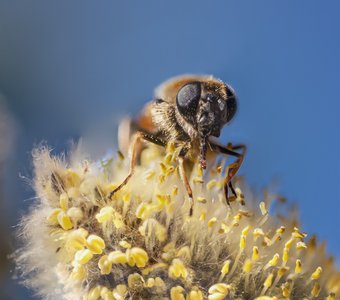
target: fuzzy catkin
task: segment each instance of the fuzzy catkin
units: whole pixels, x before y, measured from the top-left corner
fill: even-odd
[[[21,224],[21,239],[24,245],[15,255],[24,283],[33,288],[42,299],[82,299],[86,300],[137,299],[184,299],[188,300],[257,299],[336,299],[336,293],[340,293],[340,275],[333,265],[332,259],[326,255],[323,246],[317,245],[315,238],[307,239],[306,234],[300,231],[295,220],[270,214],[267,210],[271,200],[269,194],[258,203],[246,188],[236,188],[237,195],[228,207],[225,202],[223,190],[223,171],[225,160],[208,161],[209,170],[203,173],[199,165],[195,164],[187,170],[194,196],[193,216],[189,216],[189,204],[186,193],[179,175],[176,161],[177,151],[171,144],[164,153],[156,146],[149,146],[143,150],[134,175],[126,186],[108,199],[109,193],[123,181],[128,172],[129,160],[120,156],[98,162],[73,159],[72,162],[51,155],[47,148],[37,149],[34,154],[34,185],[37,196],[36,202]],[[236,179],[238,185],[244,186],[241,180]]]

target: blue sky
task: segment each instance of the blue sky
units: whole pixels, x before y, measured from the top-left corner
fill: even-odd
[[[339,2],[335,1],[170,1],[100,1],[16,1],[2,0],[0,4],[0,92],[7,98],[7,105],[17,122],[17,141],[7,168],[8,200],[6,213],[9,225],[14,225],[20,215],[30,204],[33,193],[29,186],[18,174],[31,176],[30,150],[43,139],[58,152],[67,149],[68,141],[85,135],[94,154],[100,155],[115,144],[115,132],[118,119],[127,113],[136,114],[147,100],[151,99],[153,89],[164,80],[174,75],[186,73],[211,73],[232,85],[239,96],[239,111],[231,125],[225,128],[221,140],[227,142],[244,142],[250,147],[241,172],[256,192],[275,180],[279,192],[298,205],[304,230],[310,233],[317,233],[321,240],[327,240],[329,252],[340,257],[339,217],[340,205],[340,194],[337,188],[340,178],[340,139],[339,135],[340,123],[340,33]],[[21,292],[12,290],[14,299],[27,299]]]

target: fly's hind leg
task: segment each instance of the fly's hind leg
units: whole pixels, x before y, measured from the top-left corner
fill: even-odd
[[[110,193],[108,197],[109,197],[110,200],[114,194],[127,184],[131,177],[133,176],[136,162],[140,143],[144,140],[161,146],[165,146],[166,144],[164,141],[150,133],[139,131],[133,135],[129,151],[131,153],[130,164],[129,172],[127,176],[121,184],[116,188],[112,191]]]
[[[228,193],[228,189],[229,187],[231,191],[234,196],[237,197],[237,195],[231,181],[241,166],[246,152],[246,145],[240,144],[242,145],[235,145],[233,146],[230,144],[226,147],[216,144],[213,143],[211,144],[215,151],[217,151],[224,154],[233,156],[237,158],[235,162],[229,165],[228,166],[226,172],[226,176],[224,180],[224,190],[227,204],[230,206],[230,203]],[[241,150],[241,153],[236,152],[234,151]]]

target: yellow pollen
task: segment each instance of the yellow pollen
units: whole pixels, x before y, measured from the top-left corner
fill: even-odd
[[[110,274],[110,273],[112,269],[112,262],[109,260],[107,255],[103,255],[99,260],[98,262],[98,266],[100,270],[102,275],[105,275]]]
[[[290,249],[294,240],[292,238],[288,240],[285,244],[285,248]]]
[[[203,300],[203,295],[201,291],[197,290],[191,290],[189,294],[187,296],[186,300]]]
[[[106,206],[101,209],[99,213],[96,214],[96,218],[99,223],[103,223],[109,221],[113,217],[114,213],[114,209],[110,206]]]
[[[171,300],[185,300],[184,293],[183,295],[184,289],[184,288],[180,286],[174,286],[176,287],[172,287],[170,291],[170,296]]]
[[[249,273],[251,271],[253,264],[252,260],[248,259],[246,259],[246,261],[244,263],[243,268],[243,272],[245,273]]]
[[[57,219],[60,226],[65,230],[69,230],[73,228],[73,226],[72,222],[70,218],[64,211],[60,211],[57,216]]]
[[[62,209],[58,208],[56,209],[54,209],[50,214],[47,219],[48,221],[49,222],[53,224],[54,223],[58,223],[58,216],[61,211],[62,213]]]
[[[280,257],[278,253],[276,253],[273,257],[267,264],[264,269],[266,270],[267,269],[270,267],[273,267],[277,265]]]
[[[330,293],[326,299],[327,300],[335,300],[336,298],[335,297],[335,293]]]
[[[127,259],[126,254],[120,251],[113,251],[109,253],[108,258],[109,261],[114,264],[125,264],[127,263]]]
[[[311,291],[311,296],[314,297],[318,297],[319,293],[320,293],[321,287],[319,283],[317,282],[315,282]]]
[[[85,250],[78,250],[75,255],[75,261],[76,261],[80,264],[85,264],[89,262],[92,258],[93,257],[93,253],[88,249],[83,249]]]
[[[213,188],[217,185],[217,181],[214,179],[213,179],[209,181],[206,185],[207,190],[211,190]]]
[[[288,248],[284,248],[283,251],[283,253],[282,260],[284,264],[287,263],[287,262],[289,258],[289,250]]]
[[[126,299],[127,290],[127,286],[124,284],[120,284],[116,286],[112,293],[113,296],[115,300],[122,300]]]
[[[318,267],[312,274],[310,278],[312,280],[316,280],[320,278],[322,272],[322,268],[320,267]]]
[[[142,268],[145,267],[149,259],[147,252],[144,249],[136,247],[134,247],[130,249],[127,249],[126,255],[128,263],[131,266],[135,266],[135,264],[138,268]]]
[[[77,264],[73,269],[70,275],[70,278],[74,280],[79,281],[83,280],[86,276],[86,271],[83,265]]]
[[[300,259],[297,259],[295,265],[295,273],[297,274],[301,273],[302,269],[302,264]]]
[[[214,284],[214,285],[210,287],[208,291],[209,293],[208,299],[211,300],[221,300],[225,299],[226,295],[227,297],[230,291],[231,287],[232,286],[222,283],[217,283],[219,284]]]
[[[247,226],[243,229],[241,234],[246,236],[248,233],[250,229],[250,226],[249,225]]]
[[[97,286],[93,288],[88,292],[86,300],[98,300],[100,297],[101,287],[99,286]]]
[[[296,245],[296,249],[299,250],[307,249],[307,245],[305,243],[300,241],[300,243],[299,241]]]
[[[206,219],[206,213],[207,212],[203,211],[200,216],[199,219],[201,221],[205,221]]]
[[[241,250],[245,249],[246,245],[246,236],[242,235],[241,236],[240,241],[240,245],[239,246]]]
[[[226,260],[221,270],[221,273],[224,275],[228,274],[230,266],[230,262],[231,262],[230,260]]]
[[[169,268],[169,277],[175,279],[181,277],[185,279],[188,275],[188,272],[182,261],[179,259],[174,259],[172,262],[171,266]]]
[[[151,170],[147,172],[145,176],[145,179],[148,180],[152,179],[156,174],[156,172],[152,170]]]
[[[105,244],[104,240],[100,237],[96,235],[90,235],[87,239],[87,248],[94,254],[102,254],[103,250],[104,248],[105,250]]]
[[[126,241],[123,240],[119,242],[119,245],[122,247],[126,249],[131,248],[131,244]]]
[[[172,195],[175,196],[178,194],[178,188],[175,184],[175,186],[173,186],[172,191]]]
[[[254,239],[257,240],[258,237],[263,236],[264,236],[264,233],[262,229],[260,228],[255,228],[253,232]]]
[[[62,210],[66,211],[68,210],[68,206],[69,200],[67,193],[62,193],[61,195],[60,193],[59,202],[60,206]]]
[[[252,250],[252,260],[254,261],[258,261],[259,259],[259,251],[257,246],[254,246]]]
[[[204,204],[207,202],[206,199],[207,198],[201,197],[197,197],[197,201]]]
[[[211,218],[208,222],[208,227],[210,228],[214,226],[217,221],[217,219],[218,218],[215,217]]]

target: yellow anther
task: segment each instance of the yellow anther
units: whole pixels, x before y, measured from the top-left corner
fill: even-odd
[[[283,234],[285,232],[285,228],[286,227],[282,226],[280,228],[276,230],[276,233],[281,234]]]
[[[202,177],[194,177],[193,182],[196,183],[204,183],[204,181]]]
[[[74,199],[78,197],[79,197],[80,193],[78,188],[72,187],[68,189],[67,193],[69,197],[70,198]]]
[[[87,230],[81,228],[72,232],[68,237],[65,244],[65,247],[68,251],[81,250],[86,246],[86,238],[88,234]]]
[[[259,260],[259,251],[257,246],[254,246],[252,250],[252,260],[255,261]]]
[[[288,240],[285,244],[285,248],[290,249],[294,241],[295,240],[291,238],[291,239]]]
[[[115,289],[114,289],[112,293],[115,300],[122,300],[126,299],[127,290],[127,286],[124,284],[120,284],[118,285],[117,285]]]
[[[137,207],[136,212],[136,217],[143,220],[148,219],[146,218],[150,217],[151,213],[149,206],[147,203],[142,203]]]
[[[247,258],[244,263],[243,266],[243,272],[245,273],[249,273],[251,271],[253,264],[252,260]]]
[[[110,274],[110,273],[112,269],[112,262],[109,260],[107,255],[103,255],[99,260],[98,262],[98,266],[100,270],[102,275],[105,275]]]
[[[172,195],[175,196],[178,194],[178,187],[177,186],[173,186],[172,191]]]
[[[181,277],[185,279],[188,275],[188,271],[183,263],[180,259],[175,259],[173,260],[168,272],[170,277],[174,279]]]
[[[114,213],[113,219],[113,223],[116,228],[119,229],[123,228],[125,224],[123,220],[123,218],[121,214],[116,211]]]
[[[291,281],[288,281],[281,285],[282,293],[283,297],[288,298],[289,298],[291,293],[292,287]]]
[[[72,207],[67,210],[67,215],[75,222],[73,223],[77,223],[77,221],[83,218],[83,214],[82,210],[78,207]]]
[[[154,287],[155,283],[155,279],[153,278],[148,278],[146,284],[147,287],[150,288]]]
[[[157,263],[149,267],[143,269],[142,272],[143,275],[147,275],[154,271],[158,269],[164,269],[168,267],[168,265],[164,263]]]
[[[179,257],[183,258],[184,260],[189,261],[191,260],[191,254],[189,246],[183,246],[185,247],[181,247],[178,251],[176,256]]]
[[[100,212],[96,214],[96,218],[99,223],[103,223],[109,221],[110,221],[114,214],[114,210],[113,207],[109,206],[104,206],[106,207],[101,208]]]
[[[124,194],[122,198],[123,201],[125,202],[129,202],[130,200],[130,196],[132,195],[128,192],[124,193]]]
[[[206,213],[204,210],[200,215],[199,220],[201,221],[205,221],[206,219]]]
[[[131,244],[126,241],[123,240],[119,242],[119,245],[124,248],[127,249],[131,248]]]
[[[246,245],[246,236],[242,235],[241,235],[240,239],[240,243],[239,246],[241,250],[245,249]]]
[[[318,267],[312,274],[310,278],[312,280],[316,280],[320,278],[322,272],[322,268],[320,267]]]
[[[271,288],[270,287],[272,284],[274,274],[272,273],[270,273],[267,277],[263,285],[265,289]]]
[[[103,287],[101,290],[101,298],[104,300],[115,300],[112,293],[107,287]]]
[[[295,273],[297,274],[301,273],[302,269],[302,264],[300,259],[297,259],[295,265]]]
[[[187,294],[186,300],[203,300],[203,295],[201,291],[199,290],[191,290],[188,295]]]
[[[302,232],[296,227],[295,226],[292,234],[292,237],[299,239],[302,239],[306,237],[307,235],[307,234]]]
[[[170,165],[171,161],[172,161],[172,157],[173,157],[172,153],[167,153],[164,158],[164,162],[166,165]]]
[[[277,265],[280,257],[278,253],[276,253],[271,260],[270,260],[265,268],[265,269],[269,267],[272,267]]]
[[[263,296],[261,296],[254,299],[255,300],[279,300],[275,297]]]
[[[207,190],[211,190],[213,188],[217,185],[217,181],[214,179],[213,179],[209,181],[206,185]]]
[[[89,262],[92,258],[93,257],[93,253],[88,249],[84,249],[82,250],[78,250],[75,254],[75,258],[74,256],[75,261],[79,263],[80,264],[85,264]]]
[[[169,153],[174,153],[176,149],[176,147],[174,143],[173,142],[169,142],[167,145],[167,147],[166,152]]]
[[[263,215],[266,215],[268,213],[265,202],[261,202],[259,206],[261,211],[262,216]]]
[[[296,249],[299,250],[307,249],[307,245],[303,242],[301,241],[296,244]]]
[[[260,228],[255,228],[253,232],[254,239],[256,240],[258,237],[263,236],[264,236],[264,233],[262,229]]]
[[[130,289],[130,291],[142,291],[145,285],[144,279],[141,275],[137,273],[134,273],[128,276],[128,286]]]
[[[330,293],[326,299],[327,300],[335,300],[336,298],[335,297],[335,293]]]
[[[60,208],[65,211],[67,211],[68,210],[69,198],[67,194],[68,193],[61,193],[59,199]]]
[[[289,257],[289,248],[284,248],[283,251],[282,259],[283,263],[286,263],[288,261]]]
[[[211,300],[223,300],[229,294],[231,287],[232,286],[222,283],[217,283],[219,284],[214,284],[214,285],[210,287],[208,291],[209,293],[208,299]]]
[[[290,269],[287,267],[280,267],[277,274],[278,274],[279,277],[281,277]]]
[[[208,222],[208,227],[210,228],[214,226],[217,221],[217,219],[218,218],[215,217],[211,218]]]
[[[223,265],[222,270],[221,268],[221,273],[224,275],[228,274],[230,266],[231,261],[230,260],[226,260],[224,264]]]
[[[161,161],[160,165],[162,173],[165,174],[167,170],[167,166],[163,163]]]
[[[145,175],[145,179],[148,180],[152,179],[156,174],[156,172],[152,170],[148,171]]]
[[[219,233],[227,233],[230,231],[230,227],[226,224],[227,223],[221,222],[220,226]]]
[[[200,177],[204,176],[203,175],[203,170],[201,166],[201,164],[197,164],[197,175]]]
[[[127,259],[126,254],[120,251],[113,251],[109,253],[108,258],[109,261],[114,264],[125,264],[127,263]]]
[[[138,247],[134,247],[130,249],[127,249],[126,253],[127,261],[130,266],[135,266],[135,265],[140,268],[141,268],[145,267],[149,259],[147,252],[143,249]]]
[[[185,300],[185,297],[183,293],[184,293],[184,288],[180,286],[174,286],[176,287],[172,287],[170,291],[170,299],[173,300]]]
[[[86,270],[83,265],[78,264],[76,265],[75,265],[70,275],[70,278],[74,280],[79,281],[83,280],[86,276]]]
[[[62,209],[58,208],[56,209],[54,209],[50,214],[47,219],[49,221],[47,222],[54,223],[58,223],[58,216],[61,211],[62,213]]]
[[[100,297],[101,287],[99,286],[97,286],[93,288],[88,292],[86,299],[87,300],[98,300]]]
[[[250,226],[249,225],[247,226],[243,229],[241,234],[245,236],[247,235],[250,229]]]
[[[105,244],[104,240],[100,237],[96,235],[90,235],[87,239],[87,248],[94,254],[102,254],[103,250],[104,248],[105,250]]]
[[[311,291],[311,296],[314,297],[318,297],[321,290],[321,287],[319,283],[317,282],[315,282]]]
[[[157,287],[164,288],[166,287],[165,283],[162,278],[158,277],[156,277],[155,280],[155,286]]]
[[[70,218],[64,211],[60,211],[58,215],[57,214],[57,219],[60,226],[65,230],[69,230],[73,228],[73,226],[72,222]]]
[[[207,202],[206,198],[202,197],[197,197],[197,201],[204,204]]]
[[[67,187],[72,187],[79,186],[81,182],[81,179],[77,172],[71,169],[67,169],[67,171],[65,175],[66,178],[65,183]]]

